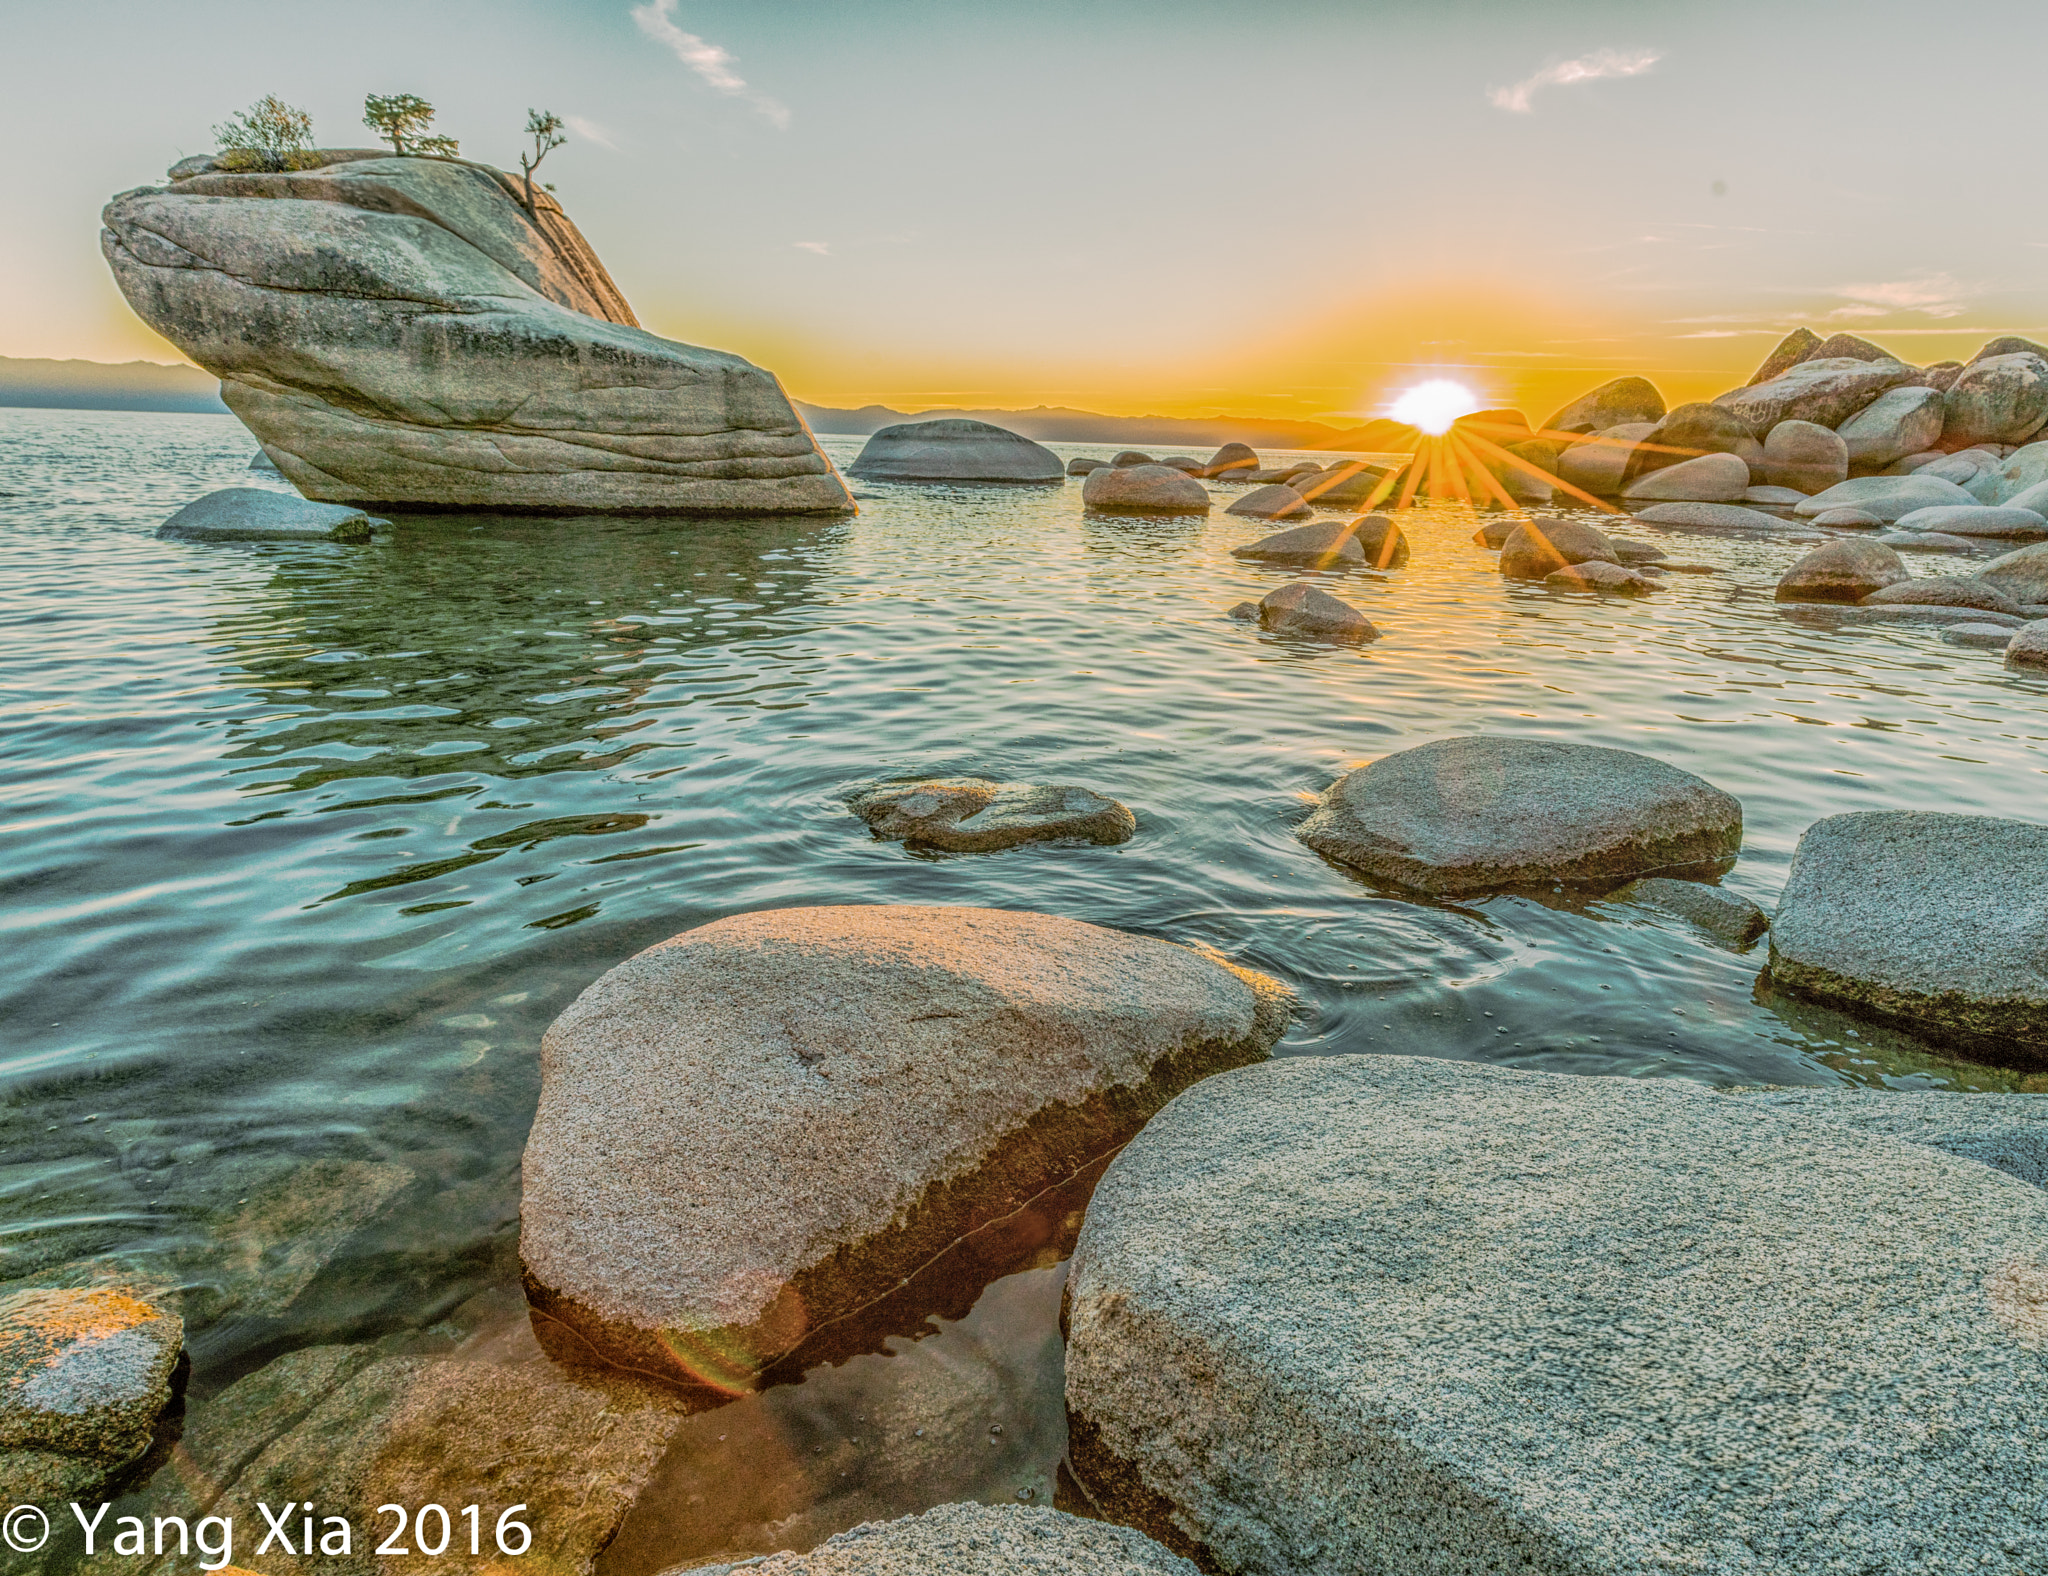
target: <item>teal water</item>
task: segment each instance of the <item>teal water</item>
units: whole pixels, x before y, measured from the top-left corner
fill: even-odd
[[[1413,566],[1382,580],[1326,576],[1383,629],[1375,646],[1333,650],[1266,636],[1221,615],[1289,577],[1227,556],[1263,528],[1228,516],[1138,523],[1085,516],[1078,483],[1025,489],[865,485],[858,519],[778,523],[414,516],[372,547],[176,545],[149,534],[176,507],[212,487],[249,483],[250,439],[231,418],[0,410],[0,927],[0,1280],[80,1274],[99,1263],[183,1289],[196,1398],[292,1346],[428,1329],[516,1284],[520,1152],[537,1093],[536,1043],[552,1016],[604,969],[651,942],[733,912],[811,902],[967,903],[1039,909],[1218,948],[1295,986],[1305,1008],[1281,1053],[1414,1052],[1549,1069],[1735,1082],[2011,1087],[2013,1078],[1760,989],[1761,951],[1736,957],[1671,919],[1572,893],[1424,903],[1376,890],[1299,846],[1290,829],[1346,765],[1443,735],[1486,729],[1640,749],[1696,771],[1743,799],[1748,839],[1727,885],[1770,907],[1801,829],[1831,812],[1895,806],[2038,818],[2048,764],[2048,685],[1914,628],[1829,633],[1778,614],[1769,588],[1799,547],[1655,536],[1673,556],[1717,566],[1638,601],[1602,601],[1502,583],[1462,506],[1416,512]],[[859,778],[941,772],[1084,783],[1132,805],[1140,831],[1128,844],[933,858],[873,840],[838,799]],[[1052,1305],[1041,1296],[993,1337],[1038,1353]],[[843,464],[860,440],[824,440]]]

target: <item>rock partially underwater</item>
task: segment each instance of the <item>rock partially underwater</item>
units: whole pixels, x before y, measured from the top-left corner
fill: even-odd
[[[1126,806],[1084,787],[1070,785],[1006,784],[983,778],[953,778],[870,784],[850,794],[847,804],[880,838],[960,852],[989,852],[1036,841],[1076,839],[1101,844],[1126,842],[1136,831],[1136,819]]]
[[[222,382],[222,397],[302,494],[320,501],[550,511],[717,513],[851,512],[851,497],[773,375],[737,356],[665,340],[642,329],[582,236],[544,192],[528,213],[512,177],[469,161],[342,152],[321,167],[279,174],[205,172],[119,195],[105,208],[102,246],[117,283],[139,316]]]
[[[944,418],[936,420],[897,424],[871,434],[847,474],[869,481],[1056,482],[1067,472],[1056,455],[1036,442],[993,424],[965,418]]]

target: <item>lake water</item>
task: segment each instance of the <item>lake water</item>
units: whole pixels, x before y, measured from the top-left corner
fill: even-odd
[[[1743,800],[1747,840],[1727,885],[1770,908],[1801,829],[1835,811],[1908,807],[2039,819],[2048,767],[2048,685],[1918,627],[1827,629],[1780,614],[1770,588],[1801,546],[1629,532],[1719,573],[1677,576],[1647,599],[1606,601],[1502,582],[1462,505],[1411,514],[1412,566],[1388,577],[1320,576],[1381,627],[1376,645],[1331,649],[1265,635],[1222,614],[1293,576],[1231,559],[1256,522],[1089,518],[1079,489],[859,486],[862,514],[848,521],[728,522],[408,515],[371,547],[176,545],[149,534],[180,503],[250,477],[251,440],[231,418],[0,410],[0,797],[0,1022],[0,1280],[73,1281],[106,1268],[176,1290],[189,1328],[192,1407],[282,1352],[320,1341],[519,1345],[518,1175],[544,1027],[596,975],[649,943],[738,911],[808,903],[956,903],[1037,909],[1217,948],[1294,986],[1304,1009],[1279,1054],[1420,1053],[1534,1068],[1711,1081],[2013,1089],[2023,1080],[1763,989],[1763,948],[1739,957],[1664,916],[1569,892],[1430,903],[1379,891],[1303,848],[1291,829],[1346,766],[1434,738],[1483,730],[1638,749],[1695,771]],[[1000,1281],[965,1320],[688,1423],[599,1569],[634,1576],[687,1557],[809,1543],[855,1521],[961,1497],[1050,1499],[1061,1446],[1056,1264]],[[855,780],[935,772],[1085,784],[1130,804],[1140,829],[1129,843],[937,858],[874,840],[839,800]],[[918,1457],[841,1445],[917,1394],[970,1420],[977,1444]],[[1916,573],[1960,572],[1968,561],[1919,556]],[[823,440],[843,465],[861,440]]]

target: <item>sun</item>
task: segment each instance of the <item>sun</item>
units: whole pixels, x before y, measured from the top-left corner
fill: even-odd
[[[1464,385],[1448,379],[1434,379],[1405,390],[1393,402],[1388,413],[1392,419],[1414,426],[1427,434],[1442,434],[1448,430],[1457,418],[1482,408],[1479,399]]]

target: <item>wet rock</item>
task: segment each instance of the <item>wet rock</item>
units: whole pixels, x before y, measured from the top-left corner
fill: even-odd
[[[1234,515],[1266,519],[1303,517],[1312,513],[1311,508],[1292,487],[1278,484],[1257,485],[1231,503],[1224,512]]]
[[[1912,1091],[1859,1087],[1802,1087],[1731,1091],[1739,1097],[1853,1130],[1927,1147],[1982,1163],[2038,1187],[2048,1188],[2048,1095]]]
[[[1650,876],[1629,883],[1612,895],[1616,901],[1645,904],[1680,918],[1739,951],[1747,949],[1768,930],[1770,921],[1761,908],[1735,892],[1708,883]]]
[[[1560,455],[1557,470],[1561,480],[1584,491],[1605,497],[1621,491],[1622,479],[1635,445],[1656,430],[1655,423],[1641,422],[1619,425],[1598,431],[1588,441],[1570,446]]]
[[[1853,357],[1815,358],[1797,365],[1774,379],[1717,396],[1712,404],[1741,422],[1759,439],[1784,420],[1802,420],[1833,430],[1892,388],[1920,381],[1917,370],[1893,360],[1867,361]]]
[[[1325,521],[1277,532],[1231,550],[1233,555],[1239,558],[1334,567],[1363,566],[1366,556],[1349,521]]]
[[[1045,482],[1058,480],[1066,471],[1052,451],[1020,435],[988,423],[962,418],[948,418],[886,426],[870,436],[846,474],[869,481]]]
[[[1650,544],[1612,537],[1611,542],[1615,552],[1615,561],[1625,566],[1652,565],[1662,564],[1669,556],[1661,549]]]
[[[1386,470],[1363,462],[1342,462],[1333,465],[1318,476],[1303,479],[1294,489],[1311,503],[1326,508],[1370,507],[1382,499],[1388,489]]]
[[[1996,587],[2024,605],[2048,602],[2048,542],[2022,547],[1994,558],[1981,566],[1976,573],[1978,578]]]
[[[2048,359],[2031,351],[1989,357],[1967,366],[1946,392],[1942,443],[1951,448],[1988,439],[1999,443],[2023,443],[2048,424]]]
[[[1653,425],[1666,414],[1665,401],[1653,384],[1640,377],[1624,376],[1602,384],[1556,411],[1544,425],[1546,431],[1592,434],[1627,424]]]
[[[1977,1160],[1672,1080],[1560,1075],[1422,1058],[1353,1055],[1281,1060],[1210,1079],[1176,1099],[1119,1158],[1092,1199],[1070,1276],[1067,1384],[1072,1466],[1104,1513],[1173,1541],[1213,1570],[1650,1572],[1682,1559],[1704,1572],[1980,1568],[2018,1576],[2048,1541],[2048,1464],[2031,1445],[2048,1393],[2039,1292],[2048,1281],[2048,1194]]]
[[[1185,514],[1206,514],[1210,507],[1209,494],[1193,476],[1177,469],[1159,465],[1097,469],[1084,479],[1083,502],[1086,508],[1101,512]]]
[[[1603,531],[1582,522],[1559,517],[1519,522],[1504,540],[1498,567],[1504,577],[1540,581],[1559,568],[1595,560],[1616,562],[1613,542]]]
[[[1109,463],[1112,467],[1123,468],[1160,463],[1141,451],[1126,450],[1118,453]]]
[[[951,1245],[1112,1148],[1187,1081],[1265,1055],[1287,1019],[1283,987],[1190,949],[1052,916],[958,907],[871,906],[784,909],[737,916],[686,932],[617,966],[584,992],[544,1036],[540,1103],[525,1153],[521,1248],[544,1339],[689,1386],[738,1391],[809,1338],[844,1339],[844,1321]]]
[[[1849,459],[1846,441],[1832,429],[1802,420],[1785,420],[1773,427],[1764,439],[1763,463],[1756,479],[1765,485],[1793,490],[1803,495],[1815,494],[1848,478]]]
[[[1715,866],[1735,856],[1741,841],[1741,806],[1735,799],[1679,768],[1637,753],[1543,740],[1475,734],[1403,750],[1349,773],[1332,786],[1296,833],[1310,848],[1391,884],[1434,893],[1472,892],[1536,882],[1618,880],[1676,867]]]
[[[1945,403],[1939,389],[1917,386],[1905,386],[1887,391],[1841,424],[1837,429],[1846,446],[1849,464],[1869,470],[1880,470],[1905,457],[1927,451],[1939,439],[1945,419]]]
[[[1944,533],[1887,530],[1871,539],[1896,549],[1959,553],[1975,552],[1980,544],[1970,539]],[[1828,523],[1825,517],[1816,524]],[[1833,511],[1840,514],[1849,511]]]
[[[1801,527],[1755,509],[1735,505],[1698,502],[1670,502],[1636,510],[1635,517],[1638,521],[1671,530],[1726,536],[1763,536],[1790,539],[1817,539],[1817,533],[1803,531]]]
[[[315,502],[264,488],[228,488],[209,493],[180,508],[154,534],[163,539],[195,541],[232,541],[291,540],[354,543],[370,541],[376,523],[360,509],[343,505]]]
[[[1919,509],[1948,505],[1970,506],[1977,501],[1953,482],[1918,474],[1901,477],[1862,477],[1849,479],[1811,497],[1794,509],[1798,515],[1813,518],[1838,508],[1856,508],[1887,524]]]
[[[952,1503],[896,1521],[867,1523],[834,1537],[809,1553],[778,1553],[743,1562],[690,1568],[692,1576],[1199,1576],[1196,1566],[1134,1530],[1045,1508]],[[684,1576],[683,1566],[663,1576]]]
[[[1773,380],[1796,365],[1813,358],[1822,342],[1821,338],[1804,326],[1792,330],[1772,351],[1760,365],[1745,386],[1750,387]]]
[[[1085,476],[1096,470],[1110,467],[1112,462],[1097,458],[1078,457],[1067,462],[1066,474],[1070,476]]]
[[[1361,611],[1306,581],[1296,581],[1276,589],[1257,603],[1259,620],[1269,632],[1337,642],[1368,642],[1378,638],[1378,631]]]
[[[1998,624],[1972,622],[1953,625],[1943,629],[1941,638],[1946,643],[1969,648],[2004,650],[2013,638],[2013,630]]]
[[[2033,619],[2020,626],[2012,635],[2006,648],[2006,662],[2009,667],[2035,669],[2048,668],[2048,619]]]
[[[2048,929],[2048,827],[2014,820],[1923,812],[1874,811],[1830,816],[1809,827],[1799,842],[1773,924],[1770,972],[1787,989],[1860,1014],[1897,1021],[1922,1036],[1987,1045],[2002,1059],[2048,1054],[2048,960],[2038,940]]]
[[[1402,530],[1386,515],[1374,513],[1362,516],[1351,522],[1351,531],[1362,551],[1366,564],[1375,569],[1397,569],[1406,565],[1410,558],[1410,546]]]
[[[0,1298],[0,1474],[0,1495],[13,1503],[14,1493],[84,1493],[147,1451],[159,1418],[171,1401],[171,1377],[183,1349],[184,1323],[174,1314],[127,1292],[102,1287],[85,1289],[27,1289]]]
[[[963,852],[993,851],[1042,840],[1081,839],[1098,844],[1118,844],[1134,835],[1137,823],[1129,808],[1082,786],[1006,784],[983,778],[953,778],[887,783],[865,787],[848,797],[848,806],[879,838]]]
[[[1567,566],[1546,576],[1544,584],[1551,589],[1569,591],[1590,591],[1613,595],[1639,595],[1657,588],[1658,581],[1646,575],[1612,562],[1593,560]]]
[[[1908,579],[1873,592],[1862,599],[1863,605],[1908,605],[1974,608],[2015,617],[2021,616],[2020,605],[1988,582],[1969,576],[1922,576]]]
[[[1257,469],[1260,464],[1256,452],[1248,445],[1234,442],[1225,444],[1218,448],[1202,468],[1202,474],[1209,477],[1227,476],[1233,473]]]
[[[1863,605],[1826,602],[1787,602],[1778,604],[1777,611],[1782,615],[1831,627],[1884,624],[1945,626],[1972,623],[2001,623],[2017,629],[2023,620],[1988,611],[1925,603],[1902,603]]]
[[[1742,498],[1751,483],[1751,468],[1738,456],[1718,452],[1686,460],[1638,476],[1623,488],[1623,497],[1632,502],[1683,501],[1725,502]]]
[[[1893,549],[1866,539],[1837,539],[1810,550],[1783,572],[1774,595],[1779,602],[1859,602],[1877,590],[1910,579],[1910,572]]]
[[[1887,523],[1874,514],[1864,509],[1849,507],[1830,508],[1814,518],[1814,525],[1835,528],[1869,528],[1881,526]]]
[[[1733,454],[1749,465],[1761,463],[1762,445],[1746,421],[1712,403],[1694,402],[1675,407],[1632,451],[1623,472],[1623,492],[1641,476],[1709,454]]]
[[[1741,503],[1763,507],[1791,507],[1804,500],[1807,494],[1791,487],[1774,485],[1760,485],[1747,488],[1741,498]]]

